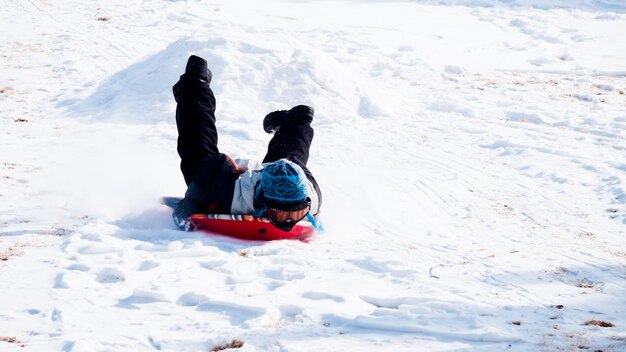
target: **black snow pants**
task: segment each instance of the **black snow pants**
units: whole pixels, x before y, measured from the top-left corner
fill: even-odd
[[[208,82],[202,81],[196,77],[188,77],[185,73],[173,87],[173,92],[177,103],[176,118],[178,133],[177,150],[181,160],[181,170],[188,188],[183,201],[192,213],[202,212],[230,214],[235,183],[240,175],[236,165],[231,157],[219,151],[215,116],[216,100]],[[298,164],[312,183],[321,203],[321,193],[316,181],[306,165],[314,132],[309,123],[291,124],[287,121],[274,135],[269,143],[267,152],[263,160],[264,163],[286,158]]]

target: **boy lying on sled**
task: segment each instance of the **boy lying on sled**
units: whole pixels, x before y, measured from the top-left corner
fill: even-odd
[[[266,218],[276,227],[284,231],[289,231],[300,221],[306,218],[315,226],[322,199],[318,184],[306,165],[314,132],[311,126],[314,112],[310,106],[301,105],[285,110],[271,112],[263,119],[263,128],[268,133],[274,133],[262,164],[249,160],[233,159],[228,154],[219,153],[215,114],[216,100],[210,86],[212,75],[207,66],[207,61],[193,54],[188,60],[185,72],[172,89],[177,104],[176,119],[178,134],[178,152],[181,158],[181,170],[188,188],[184,197],[173,210],[173,219],[177,226],[189,230],[191,215],[199,213],[251,215]]]

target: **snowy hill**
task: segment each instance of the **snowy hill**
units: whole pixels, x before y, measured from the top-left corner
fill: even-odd
[[[531,0],[345,1],[76,1],[11,0],[0,9],[0,227],[0,351],[209,351],[229,347],[243,351],[626,351],[626,68],[626,4],[618,0],[540,1]],[[212,70],[221,150],[234,156],[262,159],[269,137],[260,126],[265,113],[299,104],[314,105],[316,134],[309,164],[324,193],[323,218],[326,231],[310,242],[249,242],[176,230],[168,209],[158,204],[160,195],[183,195],[185,188],[176,151],[175,102],[170,92],[191,53],[206,57]]]

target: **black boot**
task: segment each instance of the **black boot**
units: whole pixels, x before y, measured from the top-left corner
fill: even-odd
[[[279,110],[270,113],[266,115],[263,121],[263,128],[266,133],[270,134],[278,130],[283,124],[287,115],[287,110]]]
[[[185,71],[185,75],[191,78],[194,77],[198,77],[202,80],[207,81],[205,82],[210,83],[212,78],[212,74],[207,65],[207,61],[200,57],[195,55],[191,55],[188,60]]]
[[[263,123],[264,131],[270,134],[277,131],[285,124],[309,124],[312,122],[314,111],[312,107],[304,105],[298,105],[289,110],[280,110],[272,112],[265,116]]]
[[[181,75],[179,80],[173,87],[173,92],[176,102],[180,102],[181,97],[186,95],[191,96],[201,91],[197,89],[198,85],[209,85],[212,78],[212,74],[207,65],[207,61],[199,56],[191,55],[188,60],[186,66],[185,73]],[[188,93],[182,93],[186,91]],[[194,92],[196,93],[189,93]]]

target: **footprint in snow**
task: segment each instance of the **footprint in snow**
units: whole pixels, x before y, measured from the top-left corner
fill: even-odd
[[[294,322],[300,319],[302,315],[304,310],[303,307],[295,305],[283,305],[278,308],[278,309],[281,315],[282,320],[289,322]]]
[[[200,266],[206,269],[213,270],[222,266],[226,264],[227,262],[226,260],[220,259],[213,259],[211,260],[206,260],[199,263]]]
[[[292,280],[303,279],[305,276],[304,272],[300,271],[283,268],[276,268],[274,269],[269,269],[265,271],[265,276],[272,279],[279,280],[290,281]]]
[[[238,326],[252,320],[259,318],[267,313],[267,309],[263,307],[251,306],[243,304],[221,301],[207,301],[199,305],[198,305],[196,309],[201,312],[209,312],[221,314],[229,318],[231,325]]]
[[[209,297],[204,295],[198,294],[194,292],[189,292],[184,294],[177,300],[177,304],[181,306],[197,306],[205,302],[209,301]]]
[[[62,312],[56,308],[54,308],[51,314],[51,320],[56,322],[62,320]]]
[[[139,309],[138,305],[154,303],[161,302],[169,302],[162,294],[156,292],[139,290],[135,290],[132,295],[125,298],[119,300],[116,306],[117,307],[129,309]]]
[[[125,281],[125,276],[123,272],[117,269],[113,268],[105,268],[98,272],[96,276],[96,281],[105,284],[112,283],[121,282]]]
[[[86,233],[82,235],[81,234],[81,238],[92,242],[101,242],[101,237],[99,234],[91,233]]]
[[[342,297],[333,295],[327,293],[321,292],[310,291],[303,294],[303,298],[306,298],[312,300],[332,300],[332,301],[340,303],[345,301],[346,300]]]
[[[137,270],[140,271],[147,271],[155,268],[161,265],[160,264],[160,263],[150,260],[145,260],[147,261],[143,261],[139,266]]]
[[[64,280],[64,275],[63,273],[59,273],[55,278],[53,287],[56,289],[57,288],[69,288],[69,287],[68,283]]]
[[[82,264],[72,264],[66,268],[67,270],[78,271],[86,272],[90,270],[91,269],[89,266]]]
[[[367,257],[363,259],[351,259],[346,261],[352,264],[358,268],[378,274],[388,274],[395,277],[405,277],[411,275],[418,274],[416,271],[406,267],[403,263],[397,261],[393,261],[377,260],[371,257]]]

